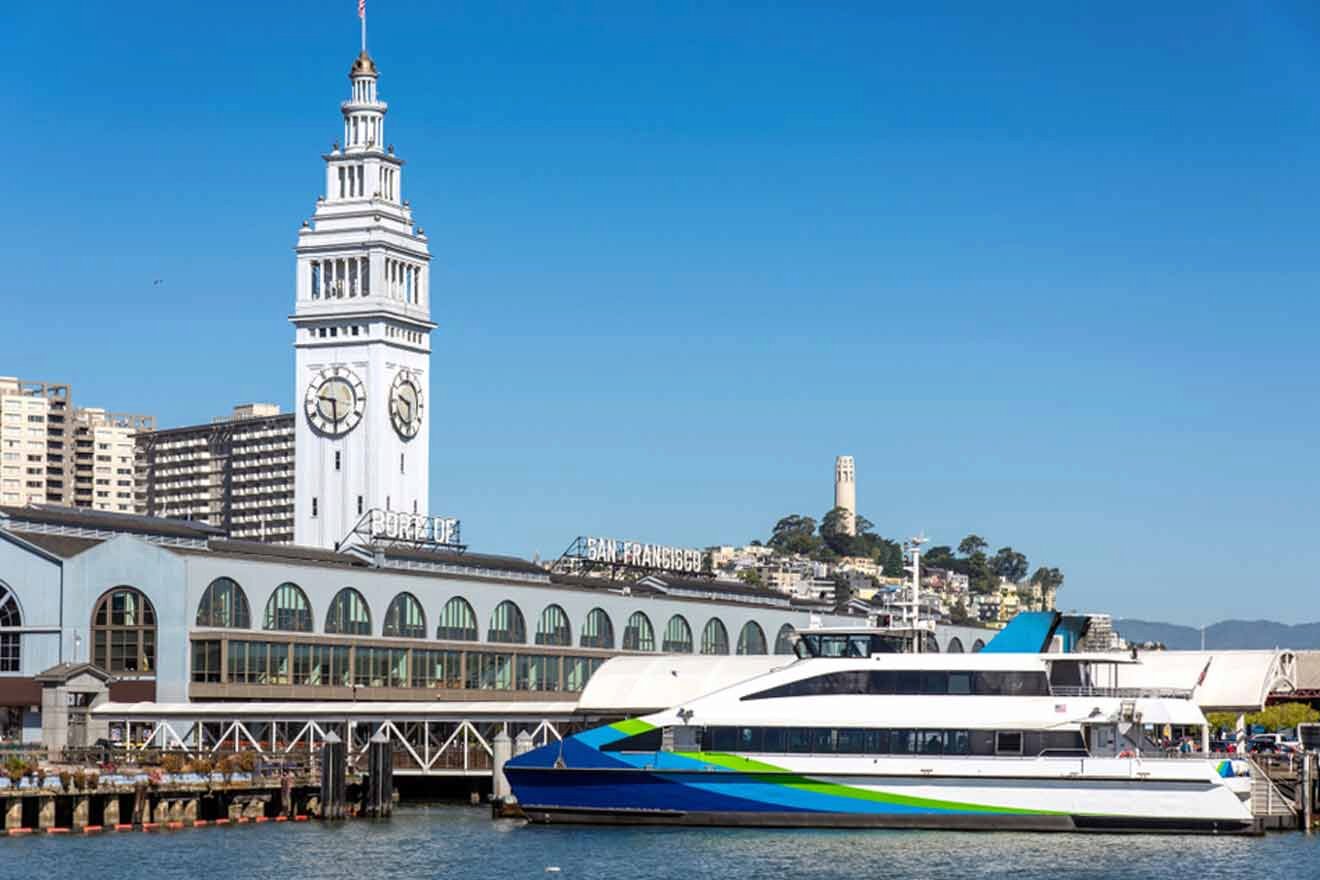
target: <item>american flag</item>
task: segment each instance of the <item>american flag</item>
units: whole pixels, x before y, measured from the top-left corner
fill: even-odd
[[[360,18],[365,18],[366,0],[358,0],[358,14]]]
[[[1054,704],[1054,710],[1056,714],[1067,714],[1067,704]]]

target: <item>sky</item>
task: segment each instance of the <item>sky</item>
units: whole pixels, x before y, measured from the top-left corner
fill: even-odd
[[[386,134],[407,163],[401,184],[432,247],[431,506],[459,518],[473,550],[556,557],[580,534],[694,546],[764,540],[779,516],[829,510],[834,456],[856,457],[859,512],[896,540],[924,531],[938,545],[974,532],[1066,573],[1061,606],[1197,625],[1228,617],[1320,620],[1317,451],[1320,447],[1320,249],[1320,6],[1296,2],[1116,3],[445,3],[368,0],[369,42],[390,107]],[[72,383],[76,404],[155,414],[163,427],[203,422],[249,400],[294,404],[292,312],[296,231],[325,185],[321,155],[342,132],[339,108],[359,41],[355,2],[140,3],[27,3],[0,9],[0,105],[9,137],[0,211],[0,374]]]

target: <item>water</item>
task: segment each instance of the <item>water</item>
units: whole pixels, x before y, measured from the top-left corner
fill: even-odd
[[[367,877],[570,880],[574,878],[682,878],[686,880],[725,880],[729,877],[852,880],[898,877],[1001,878],[1010,874],[1017,880],[1056,880],[1060,877],[1103,878],[1307,878],[1320,876],[1320,835],[1278,834],[1263,838],[870,831],[641,828],[530,826],[511,821],[490,821],[487,811],[468,807],[405,805],[390,821],[372,822],[266,824],[147,833],[113,833],[83,837],[27,837],[0,841],[0,879],[60,880],[64,878],[229,877],[363,878]]]

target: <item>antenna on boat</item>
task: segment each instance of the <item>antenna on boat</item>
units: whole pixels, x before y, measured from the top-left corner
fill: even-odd
[[[904,568],[911,574],[910,593],[910,603],[904,603],[904,621],[915,630],[919,629],[920,621],[920,564],[921,546],[930,540],[924,536],[924,530],[917,536],[909,539],[906,543],[906,548],[911,555],[911,563]],[[918,631],[913,638],[913,649],[915,653],[921,653],[924,647],[924,635]],[[910,613],[906,608],[910,604]]]

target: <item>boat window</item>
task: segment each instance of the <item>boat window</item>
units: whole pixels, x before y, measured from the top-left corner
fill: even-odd
[[[941,671],[923,671],[922,678],[921,694],[947,694],[949,685],[949,677],[947,672]]]
[[[707,736],[703,744],[703,750],[708,751],[724,752],[737,750],[739,741],[739,729],[732,727],[713,727],[707,729]]]
[[[870,654],[870,635],[860,634],[850,636],[848,642],[848,656],[853,657],[868,657]]]
[[[921,675],[920,671],[910,670],[900,670],[897,674],[897,688],[896,692],[901,695],[917,694],[920,693]]]
[[[836,731],[835,745],[837,754],[860,754],[865,752],[865,731],[861,729],[849,728],[844,728]]]
[[[705,728],[681,728],[694,734],[694,740],[675,750],[762,754],[920,755],[924,756],[1011,755],[1073,757],[1087,754],[1079,731],[980,731],[931,729],[809,728],[712,726]],[[650,731],[603,746],[601,751],[655,751],[661,749],[660,731]]]
[[[891,732],[890,754],[911,754],[914,750],[916,744],[916,740],[911,730],[895,730]]]
[[[952,755],[967,755],[971,754],[971,750],[970,739],[968,731],[957,731],[951,730],[946,732],[945,747],[945,754]]]
[[[662,741],[662,731],[659,727],[655,729],[623,738],[603,745],[600,751],[609,752],[652,752],[660,750]]]
[[[872,634],[870,638],[870,654],[908,653],[909,638],[901,636]]]
[[[768,699],[789,697],[868,694],[875,695],[965,695],[990,696],[1047,696],[1049,692],[1044,671],[1001,671],[989,672],[896,670],[851,670],[809,677],[744,696],[742,700]]]
[[[865,753],[870,754],[889,754],[890,750],[890,731],[886,730],[869,730],[865,732]]]
[[[1022,754],[1023,748],[1022,733],[1018,731],[996,731],[995,754],[1000,755],[1013,754],[1018,755]]]
[[[764,737],[765,729],[756,727],[737,728],[737,746],[735,750],[749,752],[764,752]]]
[[[977,695],[1016,696],[1046,696],[1049,692],[1044,672],[1011,670],[1007,671],[978,671],[973,674],[973,693]]]

